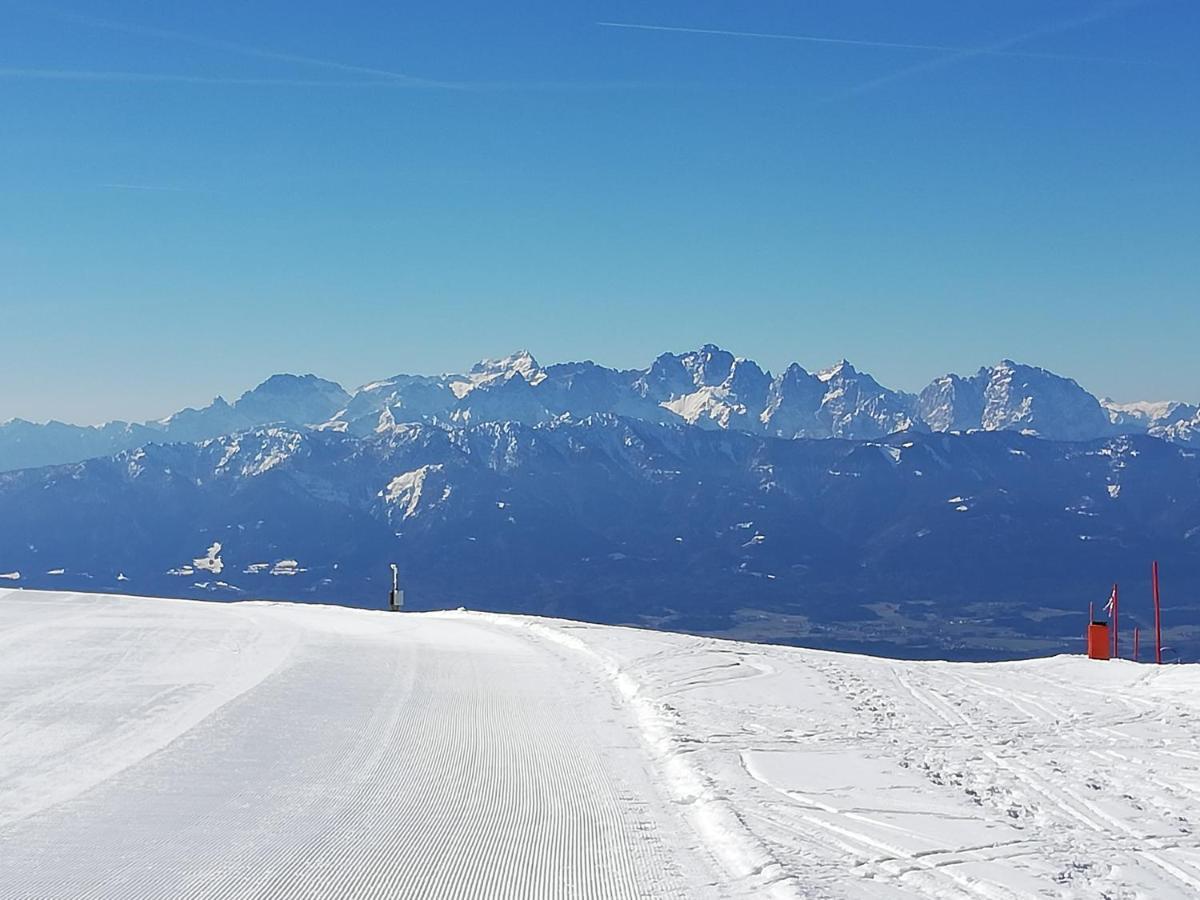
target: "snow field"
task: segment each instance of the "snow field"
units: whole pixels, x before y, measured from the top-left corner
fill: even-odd
[[[27,647],[27,659],[0,659],[0,859],[0,897],[22,897],[677,897],[718,895],[707,857],[672,804],[662,799],[628,710],[585,668],[574,666],[527,637],[483,621],[253,603],[230,605],[13,592],[0,598],[1,639]],[[258,682],[229,685],[223,668],[244,656],[264,658],[251,669]],[[210,665],[178,664],[198,642]],[[71,769],[78,770],[71,789],[45,795]]]
[[[1200,896],[1200,841],[1194,832],[1200,816],[1200,672],[1194,667],[1103,663],[1072,657],[994,664],[911,662],[592,627],[558,623],[614,658],[619,669],[672,710],[679,744],[801,892],[813,897],[1154,898]]]
[[[0,897],[474,897],[1167,898],[1200,896],[1200,673],[1193,667],[1101,663],[1073,657],[995,664],[906,662],[545,619],[464,612],[402,614],[270,603],[229,604],[7,591],[0,601]]]

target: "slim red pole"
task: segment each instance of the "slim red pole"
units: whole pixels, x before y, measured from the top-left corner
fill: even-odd
[[[1135,662],[1139,661],[1139,652],[1140,648],[1139,644],[1140,632],[1139,627],[1135,626],[1133,634],[1133,658]]]
[[[1114,582],[1112,595],[1113,601],[1112,619],[1113,637],[1113,645],[1112,656],[1114,659],[1119,658],[1119,636],[1118,613],[1119,600],[1118,585]]]
[[[1162,661],[1161,617],[1158,562],[1154,561],[1152,567],[1152,576],[1154,611],[1155,627],[1155,663],[1161,665]]]

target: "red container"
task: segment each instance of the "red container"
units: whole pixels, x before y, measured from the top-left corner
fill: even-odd
[[[1087,635],[1087,645],[1088,657],[1092,659],[1105,660],[1110,659],[1109,628],[1107,622],[1094,622],[1089,625]]]

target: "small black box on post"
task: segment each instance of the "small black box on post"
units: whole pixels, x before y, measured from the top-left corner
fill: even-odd
[[[403,591],[398,589],[398,569],[396,564],[391,564],[392,576],[392,587],[389,596],[389,610],[394,612],[402,609],[403,605]]]

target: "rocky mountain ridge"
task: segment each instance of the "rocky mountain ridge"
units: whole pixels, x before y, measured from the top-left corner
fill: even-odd
[[[463,606],[765,637],[813,645],[968,658],[1076,650],[1089,600],[1102,602],[1112,582],[1121,580],[1129,623],[1136,621],[1150,558],[1161,558],[1170,574],[1170,620],[1175,646],[1199,646],[1200,614],[1189,599],[1200,582],[1200,452],[1145,435],[1060,443],[1009,430],[958,434],[910,431],[875,440],[793,439],[602,414],[540,423],[392,423],[367,432],[272,426],[196,443],[158,444],[76,464],[0,473],[0,574],[13,586],[218,598],[272,597],[379,606],[390,582],[388,563],[398,562],[413,607]]]
[[[1184,403],[1118,404],[1097,399],[1074,381],[1040,368],[1005,360],[967,377],[951,374],[937,378],[916,395],[889,389],[845,360],[813,373],[794,362],[776,376],[750,361],[710,343],[686,354],[663,353],[647,369],[618,370],[589,361],[541,366],[528,351],[478,363],[464,374],[433,376],[403,374],[362,386],[352,393],[317,376],[275,375],[231,404],[219,397],[203,409],[186,409],[164,419],[142,423],[113,422],[94,428],[52,422],[41,425],[15,420],[0,425],[0,471],[78,461],[152,443],[206,440],[247,429],[276,424],[363,435],[400,423],[469,425],[490,422],[546,423],[561,418],[611,414],[652,423],[681,423],[705,429],[732,430],[771,437],[873,440],[902,431],[1016,431],[1053,440],[1085,441],[1126,433],[1145,433],[1187,446],[1200,445],[1200,407]]]

